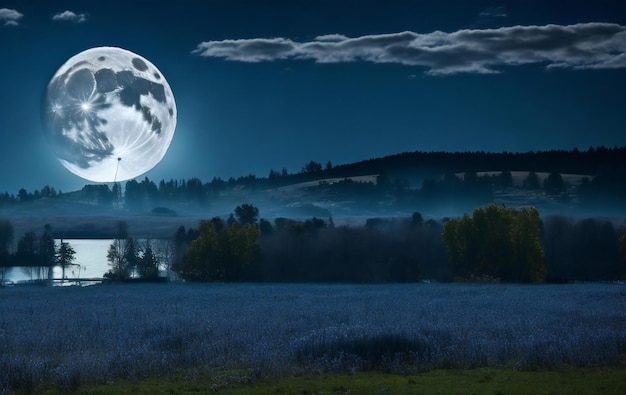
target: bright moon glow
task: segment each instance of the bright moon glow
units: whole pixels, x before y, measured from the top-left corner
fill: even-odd
[[[148,60],[127,50],[114,47],[100,47],[87,50],[74,56],[59,68],[48,84],[42,111],[46,135],[62,165],[75,174],[90,181],[101,182],[121,181],[134,178],[152,169],[164,156],[172,140],[177,120],[177,109],[171,88],[162,73]]]

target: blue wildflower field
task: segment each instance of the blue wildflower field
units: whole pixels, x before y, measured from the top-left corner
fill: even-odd
[[[88,287],[9,287],[0,289],[0,392],[30,391],[49,386],[70,389],[86,383],[106,382],[118,378],[137,378],[168,374],[173,371],[243,369],[253,375],[279,375],[304,373],[312,371],[349,372],[373,369],[396,372],[412,372],[438,368],[502,367],[525,370],[556,369],[574,366],[593,366],[618,363],[626,351],[626,286],[622,284],[521,285],[503,284],[416,284],[358,285],[169,283],[101,285]]]

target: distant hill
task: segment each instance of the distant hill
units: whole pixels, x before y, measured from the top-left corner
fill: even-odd
[[[569,215],[624,215],[626,211],[626,147],[612,148],[599,147],[581,151],[556,150],[518,153],[460,152],[408,152],[336,166],[310,162],[298,173],[292,174],[271,170],[267,178],[250,175],[224,180],[216,177],[209,182],[197,179],[181,180],[131,180],[116,186],[122,193],[116,195],[112,184],[86,185],[81,191],[57,194],[48,185],[40,191],[28,192],[21,189],[17,196],[0,194],[0,216],[19,220],[26,219],[36,227],[54,217],[71,236],[80,218],[100,218],[111,229],[116,218],[130,218],[150,236],[150,228],[141,223],[193,223],[199,219],[215,216],[227,217],[238,204],[249,203],[258,206],[263,217],[308,217],[363,218],[379,216],[400,216],[418,211],[431,218],[461,215],[479,206],[492,202],[513,206],[536,206],[544,213],[565,213]],[[145,221],[139,218],[154,218],[154,221]]]
[[[589,175],[595,175],[602,167],[621,166],[626,165],[626,147],[616,148],[597,147],[582,151],[575,149],[570,151],[562,150],[535,151],[521,153],[503,152],[498,153],[490,152],[408,152],[337,166],[326,172],[331,176],[339,177],[348,175],[353,176],[377,173],[386,173],[390,175],[407,175],[423,173],[446,173],[500,171],[504,170],[515,171],[553,172]]]

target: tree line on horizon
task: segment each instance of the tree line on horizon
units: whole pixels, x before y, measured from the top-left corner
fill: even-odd
[[[392,179],[384,174],[378,175],[375,181],[355,181],[348,178],[330,183],[321,180],[318,185],[307,187],[308,198],[335,201],[354,201],[353,206],[371,210],[381,209],[381,202],[391,202],[390,208],[413,210],[453,205],[467,210],[493,202],[495,191],[514,187],[512,172],[506,170],[498,174],[467,172],[460,175],[447,174],[440,178],[424,178],[420,188],[411,187],[405,179]],[[132,180],[127,181],[123,193],[121,184],[117,183],[111,188],[105,184],[84,186],[80,193],[80,202],[103,207],[122,208],[133,211],[151,211],[156,215],[171,215],[176,214],[167,208],[168,204],[186,203],[198,207],[205,207],[222,199],[222,195],[244,185],[247,194],[254,196],[255,192],[263,189],[256,182],[254,176],[249,176],[242,180],[226,182],[216,178],[211,183],[202,183],[199,179],[160,181],[158,185],[147,177],[140,181]],[[614,175],[610,177],[601,175],[592,179],[584,178],[578,187],[569,186],[560,173],[551,173],[542,181],[536,173],[532,171],[524,179],[522,185],[515,188],[546,193],[565,202],[576,197],[581,201],[581,207],[622,207],[626,202],[626,172],[623,178]]]
[[[582,151],[575,149],[571,151],[556,150],[520,153],[497,153],[475,152],[454,153],[446,152],[410,152],[344,165],[334,166],[329,161],[324,167],[320,162],[311,161],[305,164],[299,172],[291,174],[285,169],[278,171],[272,169],[267,177],[258,177],[252,174],[226,180],[216,177],[209,182],[204,182],[198,178],[154,182],[147,177],[139,181],[133,179],[126,182],[123,191],[120,183],[114,183],[110,188],[108,184],[86,185],[80,192],[82,201],[103,206],[122,206],[134,210],[152,209],[169,202],[190,202],[199,206],[205,205],[220,198],[222,193],[243,187],[248,193],[324,178],[346,178],[343,182],[324,185],[311,189],[311,193],[324,191],[331,195],[344,195],[357,190],[366,201],[391,198],[401,205],[420,203],[431,205],[462,194],[474,207],[492,201],[494,188],[512,187],[511,171],[529,171],[528,179],[522,187],[528,189],[543,189],[550,194],[563,194],[567,187],[561,175],[567,173],[589,175],[575,191],[583,204],[592,205],[610,204],[621,207],[626,203],[626,147],[616,148],[597,147]],[[15,195],[6,192],[0,195],[0,207],[30,202],[44,198],[52,199],[65,195],[49,186],[30,193],[23,188]],[[377,182],[361,182],[353,181],[346,177],[379,174]],[[547,172],[551,175],[543,184],[535,179],[537,172]],[[482,171],[501,172],[500,177],[477,176]],[[420,185],[411,185],[411,179],[417,175],[421,176]],[[463,178],[455,177],[458,173],[464,174]]]
[[[329,282],[369,283],[410,282],[425,280],[454,281],[553,282],[621,280],[626,273],[626,228],[613,225],[610,221],[590,219],[576,221],[559,216],[551,216],[543,220],[535,208],[516,209],[492,204],[474,210],[472,215],[442,221],[424,220],[419,212],[408,218],[369,218],[363,226],[336,226],[331,218],[325,220],[315,217],[305,220],[277,218],[272,222],[258,217],[259,210],[245,203],[226,219],[218,217],[201,221],[198,227],[190,228],[179,227],[172,239],[170,269],[185,281]]]
[[[272,222],[259,217],[250,205],[237,206],[236,215],[225,220],[216,217],[190,229],[178,228],[174,238],[174,256],[172,268],[181,278],[192,281],[345,282],[360,283],[411,282],[425,280],[454,281],[553,282],[589,281],[612,281],[624,279],[626,272],[626,226],[616,226],[610,221],[594,219],[574,220],[559,216],[540,217],[539,212],[532,207],[518,209],[490,204],[473,211],[471,215],[441,221],[425,220],[417,211],[407,218],[369,218],[363,226],[335,226],[332,218],[300,220],[277,218]]]
[[[163,270],[189,281],[328,282],[368,283],[411,282],[425,280],[448,281],[557,282],[624,280],[626,273],[626,226],[616,225],[610,221],[590,218],[575,220],[561,216],[541,217],[535,208],[518,209],[491,204],[474,210],[471,215],[439,221],[425,220],[418,211],[405,218],[370,218],[361,226],[336,226],[332,218],[299,220],[280,217],[270,221],[259,217],[259,209],[252,205],[243,203],[227,218],[214,217],[188,229],[180,226],[170,240],[137,240],[131,236],[124,221],[119,222],[115,238],[105,256],[111,268],[103,277],[113,280],[144,279],[155,280]],[[18,239],[15,251],[13,230],[9,220],[0,220],[0,270],[3,276],[9,266],[27,267],[34,278],[44,279],[54,266],[69,267],[73,264],[73,250],[67,241],[55,246],[53,230],[47,225],[39,236],[30,231]]]

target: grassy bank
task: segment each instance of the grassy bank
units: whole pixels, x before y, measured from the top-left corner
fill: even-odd
[[[155,378],[136,381],[120,380],[103,385],[88,386],[77,389],[75,393],[104,395],[125,394],[227,394],[231,395],[260,394],[274,395],[281,394],[326,394],[330,395],[361,394],[499,394],[622,394],[626,384],[626,365],[621,365],[590,368],[574,368],[555,371],[519,371],[507,369],[480,368],[468,370],[448,369],[444,370],[440,369],[418,374],[404,375],[375,372],[362,372],[354,374],[314,374],[276,379],[259,379],[248,381],[247,375],[186,375],[167,379]],[[56,389],[40,393],[53,394],[62,393]]]

